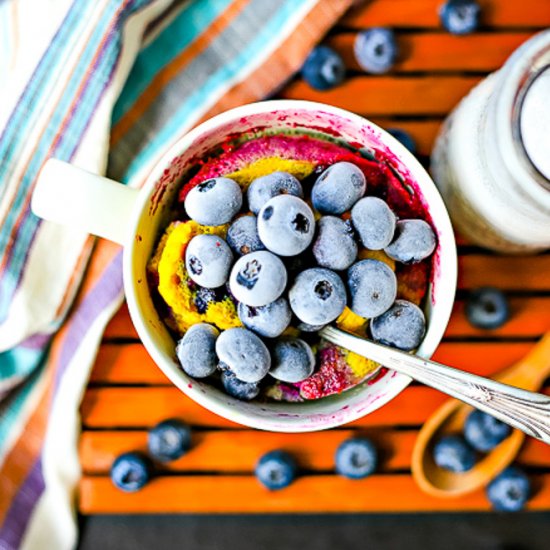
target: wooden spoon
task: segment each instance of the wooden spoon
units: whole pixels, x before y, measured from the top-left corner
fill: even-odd
[[[474,408],[456,399],[451,399],[442,405],[427,421],[419,432],[412,455],[412,474],[418,485],[427,493],[440,497],[454,497],[471,492],[487,484],[514,460],[525,438],[525,434],[519,430],[514,430],[511,435],[476,463],[472,469],[463,473],[453,473],[438,467],[433,460],[433,442],[447,434],[461,432],[465,419]],[[550,375],[550,333],[547,333],[523,359],[498,374],[495,379],[505,384],[532,391],[541,387],[546,377]]]

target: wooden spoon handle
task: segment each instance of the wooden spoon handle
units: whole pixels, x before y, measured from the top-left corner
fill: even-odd
[[[450,367],[372,342],[331,327],[327,327],[319,332],[321,336],[331,342],[395,370],[425,384],[448,394],[489,414],[535,438],[550,444],[550,398],[545,395],[521,389]]]

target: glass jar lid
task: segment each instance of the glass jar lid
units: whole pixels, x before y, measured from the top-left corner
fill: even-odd
[[[519,119],[520,132],[522,144],[529,159],[534,167],[550,182],[550,66],[547,66],[535,75],[528,87],[523,98]]]

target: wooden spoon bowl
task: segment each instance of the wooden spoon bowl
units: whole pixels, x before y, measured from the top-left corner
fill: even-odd
[[[454,497],[474,491],[488,483],[516,458],[526,435],[517,429],[493,450],[482,456],[471,470],[461,473],[450,472],[437,466],[433,458],[433,445],[439,438],[452,433],[461,433],[466,418],[474,408],[455,399],[451,399],[445,403],[429,418],[420,431],[412,455],[412,474],[420,488],[427,493],[440,497]],[[534,391],[541,387],[544,381],[550,373],[550,333],[547,333],[527,356],[495,377],[499,381],[524,389]]]

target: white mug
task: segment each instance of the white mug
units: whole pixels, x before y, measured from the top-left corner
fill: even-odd
[[[335,427],[367,415],[385,404],[401,392],[411,382],[409,377],[390,371],[374,380],[366,381],[337,395],[300,403],[256,402],[239,401],[206,382],[190,378],[180,367],[175,354],[175,342],[153,304],[147,283],[146,266],[159,235],[167,223],[167,214],[191,159],[199,158],[221,142],[230,134],[238,134],[259,128],[274,128],[321,132],[333,136],[337,134],[348,143],[359,144],[387,155],[398,172],[410,178],[429,211],[438,239],[433,259],[434,269],[425,302],[427,328],[425,336],[416,354],[429,359],[441,340],[450,316],[456,287],[457,259],[454,235],[446,208],[431,178],[410,152],[390,135],[372,123],[347,111],[321,104],[302,101],[268,101],[248,105],[225,112],[201,124],[175,143],[155,166],[140,191],[56,160],[50,159],[43,168],[33,195],[32,208],[35,214],[45,219],[67,225],[111,240],[124,246],[123,261],[124,288],[131,318],[147,351],[165,374],[182,392],[201,405],[224,418],[253,428],[285,432],[305,432]]]

